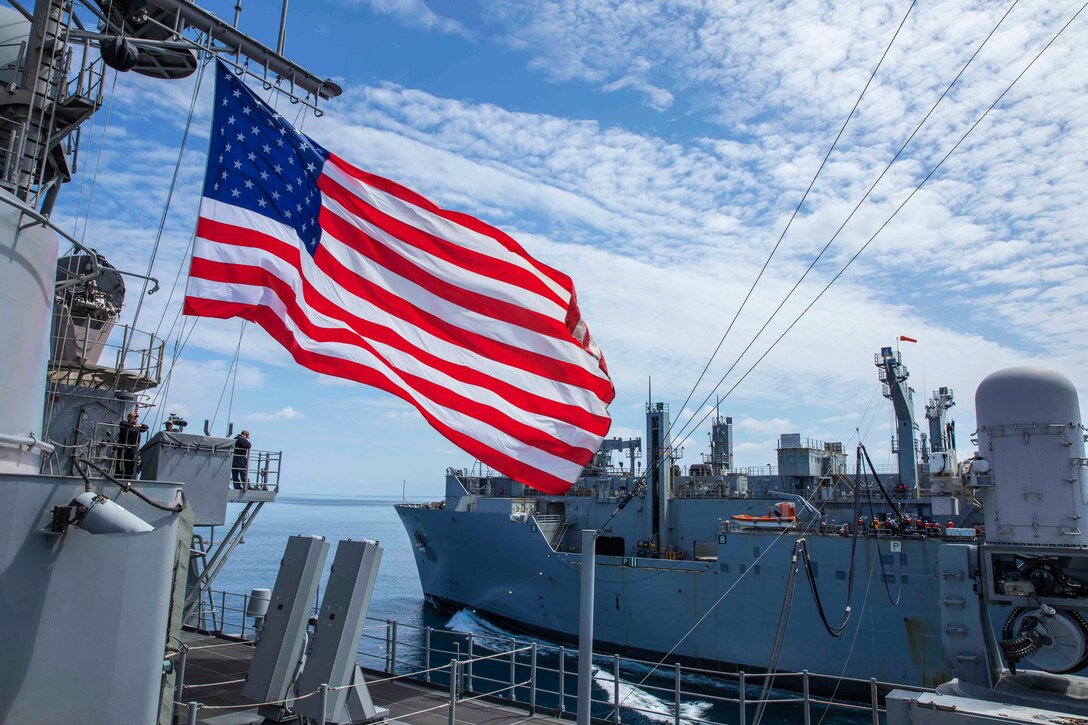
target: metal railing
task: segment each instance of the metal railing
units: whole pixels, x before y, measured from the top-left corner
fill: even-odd
[[[736,712],[735,722],[748,724],[757,710],[765,707],[777,718],[809,725],[827,711],[850,714],[878,725],[885,714],[884,698],[893,689],[932,693],[929,688],[865,679],[820,674],[808,671],[765,673],[726,672],[684,665],[678,662],[660,663],[617,655],[594,655],[596,692],[604,691],[605,696],[593,696],[594,717],[620,724],[628,713],[639,713],[654,720],[697,725],[722,723],[723,713]],[[367,677],[369,685],[402,678],[449,690],[447,702],[426,711],[448,710],[452,722],[459,703],[485,698],[501,700],[527,709],[531,715],[541,710],[563,717],[577,712],[577,650],[546,642],[494,634],[456,631],[368,617],[357,652],[360,664],[387,677]],[[196,613],[203,631],[240,640],[250,640],[256,635],[245,615],[249,596],[213,590]],[[643,696],[632,700],[625,694],[640,690]],[[846,693],[838,699],[819,693]],[[769,681],[768,696],[762,695]]]
[[[106,373],[133,378],[155,385],[161,380],[165,341],[154,334],[125,325],[115,327],[107,340],[98,344],[91,336],[95,331],[89,323],[78,327],[82,332],[82,340],[72,340],[67,334],[51,335],[50,373],[55,377],[61,372],[74,371],[77,380],[65,380],[61,382],[77,382],[81,376]],[[83,354],[92,350],[97,352],[98,362],[85,359]],[[74,354],[68,349],[74,342],[76,350]]]
[[[121,427],[119,423],[99,422],[94,426],[90,440],[81,445],[83,455],[90,461],[122,478],[137,478],[140,468],[140,448],[144,440],[145,433],[140,433],[140,442],[133,445],[119,443]],[[101,477],[101,474],[92,468],[87,472],[90,477]]]
[[[104,469],[127,478],[137,478],[141,469],[140,449],[146,442],[146,437],[155,433],[150,431],[140,434],[140,443],[133,445],[119,443],[121,428],[120,423],[100,422],[94,426],[90,440],[74,448],[72,452],[81,455]],[[250,449],[246,469],[247,489],[279,493],[282,458],[282,451],[271,451]],[[230,481],[224,473],[223,485],[225,491],[230,485]],[[93,469],[87,473],[93,477],[100,477]]]
[[[243,641],[256,639],[258,631],[248,622],[247,612],[250,598],[249,594],[234,593],[223,590],[211,590],[197,604],[195,610],[185,622],[189,625],[200,631]]]
[[[279,492],[282,457],[282,451],[271,451],[250,449],[246,469],[246,486],[248,490],[255,490]]]
[[[756,466],[743,468],[733,472],[743,474],[750,477],[760,477],[777,475],[778,471],[777,466],[767,465],[762,466]]]
[[[608,695],[607,699],[594,698],[595,717],[623,723],[623,713],[637,712],[659,720],[664,716],[676,723],[721,723],[720,718],[706,719],[693,714],[710,708],[735,707],[740,723],[748,723],[757,707],[792,708],[789,714],[799,722],[811,723],[814,710],[819,716],[823,709],[870,715],[875,725],[885,713],[884,696],[894,688],[930,693],[932,689],[879,681],[817,674],[808,671],[777,673],[727,673],[674,663],[663,664],[617,655],[595,655],[596,682]],[[560,716],[576,712],[577,651],[559,645],[486,634],[458,632],[370,618],[372,624],[363,631],[359,661],[392,676],[411,676],[414,670],[424,682],[438,685],[449,684],[449,667],[434,663],[456,663],[456,701],[451,694],[450,707],[465,698],[465,693],[485,696],[503,693],[506,700],[526,706],[531,714],[542,707]],[[656,701],[653,708],[626,701],[622,692],[640,689]],[[854,699],[835,699],[813,693],[846,690]],[[761,694],[768,679],[774,688],[765,699]],[[481,650],[493,653],[486,657],[477,656]],[[488,661],[486,672],[479,663]],[[446,672],[446,677],[436,677],[437,672]]]

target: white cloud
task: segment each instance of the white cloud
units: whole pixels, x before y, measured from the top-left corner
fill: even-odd
[[[274,412],[257,412],[248,414],[245,419],[250,421],[267,422],[285,420],[295,420],[305,417],[302,413],[293,408],[292,406],[288,405]]]
[[[392,17],[407,27],[418,28],[423,30],[462,36],[467,38],[472,36],[469,30],[457,20],[437,14],[422,0],[344,0],[353,4],[365,4],[375,13]]]

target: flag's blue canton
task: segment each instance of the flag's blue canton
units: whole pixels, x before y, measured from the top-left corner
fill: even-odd
[[[242,207],[293,227],[312,255],[316,250],[321,232],[318,220],[321,206],[321,195],[316,184],[328,152],[296,130],[280,115],[262,101],[225,66],[218,64],[212,134],[204,192],[204,196],[229,204]]]

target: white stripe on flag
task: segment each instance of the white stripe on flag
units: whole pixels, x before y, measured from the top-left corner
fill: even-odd
[[[492,238],[463,226],[373,187],[345,172],[332,162],[326,162],[322,169],[322,173],[371,206],[407,224],[463,247],[518,266],[530,272],[556,293],[563,300],[569,302],[571,294],[552,279],[542,273],[531,263],[523,257],[511,251]]]
[[[300,347],[313,353],[351,361],[365,366],[380,374],[442,422],[493,449],[549,474],[567,480],[577,477],[582,466],[533,447],[495,427],[461,412],[446,407],[415,391],[392,369],[365,349],[353,345],[315,341],[301,331],[287,313],[284,305],[277,295],[268,288],[237,284],[226,284],[193,278],[192,297],[268,307],[282,320]],[[304,307],[304,313],[311,322],[326,327],[340,326],[337,322]],[[598,437],[581,433],[592,450]],[[580,429],[569,427],[568,435],[579,433]]]
[[[451,304],[412,282],[396,275],[359,254],[328,233],[323,233],[321,244],[331,256],[349,269],[395,296],[459,328],[517,348],[526,350],[579,367],[594,377],[604,380],[608,379],[595,360],[575,343],[540,334]],[[253,229],[282,240],[289,239],[299,248],[304,259],[310,257],[292,228],[241,208],[206,199],[202,203],[201,216],[230,225]],[[306,277],[322,290],[326,297],[334,300],[347,291],[340,285],[337,291],[322,286],[332,281],[323,271],[311,268]],[[402,321],[397,328],[411,324]]]

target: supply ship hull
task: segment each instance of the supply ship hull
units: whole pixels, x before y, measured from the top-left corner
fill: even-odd
[[[600,651],[659,656],[716,669],[758,671],[766,669],[778,626],[798,533],[733,529],[720,523],[739,513],[762,512],[766,502],[758,499],[717,500],[683,499],[671,502],[672,525],[699,556],[676,559],[598,554],[595,606],[595,638]],[[412,542],[423,591],[440,606],[471,608],[521,628],[566,642],[577,636],[581,554],[553,546],[549,536],[601,525],[614,510],[618,501],[576,497],[486,498],[469,495],[455,474],[446,481],[451,491],[443,507],[401,504],[396,508]],[[919,535],[861,537],[857,541],[851,621],[840,638],[827,634],[803,573],[799,575],[786,627],[785,642],[775,670],[809,671],[929,686],[948,679],[941,656],[936,565],[941,539]],[[850,574],[852,536],[809,533],[806,539],[826,617],[833,626],[842,622]],[[646,527],[647,507],[632,505],[601,534],[613,545],[639,537]],[[565,509],[562,522],[537,513],[560,507]],[[574,540],[563,534],[554,540]]]
[[[948,679],[941,643],[937,549],[949,540],[974,541],[978,510],[966,504],[955,455],[954,425],[944,418],[953,401],[951,389],[939,388],[926,408],[929,434],[916,441],[908,374],[897,351],[885,347],[874,357],[880,380],[897,416],[898,460],[894,470],[879,470],[860,446],[851,475],[843,445],[783,434],[777,443],[777,467],[734,467],[732,418],[717,416],[712,423],[709,454],[683,470],[670,439],[669,407],[663,403],[646,405],[646,470],[641,472],[642,439],[607,439],[575,485],[563,495],[543,495],[510,478],[449,469],[444,501],[396,507],[413,545],[423,593],[442,606],[465,607],[562,640],[573,641],[578,630],[582,529],[596,530],[595,638],[600,649],[727,670],[813,672],[926,687]],[[798,559],[802,537],[809,566]]]

